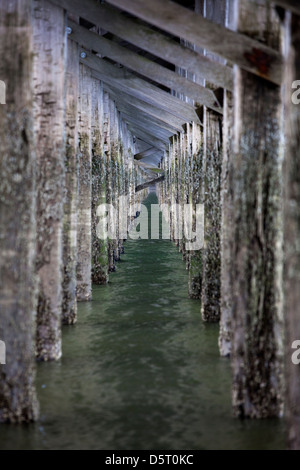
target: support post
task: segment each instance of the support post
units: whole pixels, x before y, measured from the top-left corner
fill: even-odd
[[[285,259],[285,267],[284,274],[286,333],[286,410],[288,425],[288,439],[290,449],[300,450],[300,367],[299,363],[300,317],[300,196],[300,111],[299,88],[294,82],[300,79],[300,16],[287,14],[287,22],[288,48],[288,66],[285,85],[286,93],[286,134],[284,176],[285,186],[285,213],[284,220],[285,231],[284,235]],[[296,340],[299,343],[293,344]]]
[[[232,143],[233,113],[232,92],[225,91],[224,96],[223,147],[223,156],[221,182],[221,275],[221,292],[219,346],[221,356],[226,357],[230,356],[231,352],[231,342],[232,328],[231,324],[232,314],[232,293],[231,266],[233,254],[232,249],[233,236],[232,229],[232,222],[234,217],[233,210],[233,194],[232,190],[233,186],[232,173],[232,156],[233,152]]]
[[[98,220],[97,211],[100,204],[106,204],[106,190],[105,179],[106,175],[105,168],[103,130],[103,115],[104,111],[103,94],[103,85],[98,79],[92,79],[92,88],[93,92],[92,97],[92,280],[94,284],[102,285],[108,283],[108,263],[107,240],[99,240],[97,233]]]
[[[47,361],[59,359],[61,355],[62,291],[63,256],[62,257],[63,208],[65,189],[65,168],[64,164],[65,152],[65,63],[66,19],[64,10],[52,4],[46,0],[34,0],[34,94],[36,151],[38,164],[37,179],[38,196],[37,205],[37,267],[39,282],[39,293],[37,317],[37,356],[39,360]]]
[[[0,104],[0,170],[1,174],[0,189],[0,251],[1,255],[0,278],[0,309],[1,313],[0,338],[3,353],[5,365],[0,365],[0,422],[20,423],[37,420],[38,408],[34,383],[35,377],[34,354],[34,340],[36,300],[35,264],[36,244],[36,183],[35,179],[36,159],[34,148],[33,117],[32,97],[33,61],[31,0],[5,0],[0,3],[0,78],[6,86],[6,104]]]
[[[282,304],[282,145],[283,116],[280,87],[238,68],[235,72],[233,182],[234,196],[233,211],[234,215],[232,236],[233,250],[232,262],[233,304],[232,331],[233,403],[235,416],[257,418],[282,416],[283,311]],[[255,0],[239,0],[238,30],[252,36],[259,34],[267,41],[268,45],[278,50],[280,46],[280,24],[274,6],[261,4],[259,9]]]
[[[92,185],[92,145],[91,136],[92,96],[92,84],[91,69],[80,63],[79,70],[79,147],[80,151],[79,160],[79,193],[78,216],[78,237],[77,241],[78,245],[77,284],[77,301],[90,301],[92,297],[91,270],[92,244],[91,237]]]
[[[69,39],[68,42],[68,55],[66,77],[66,153],[65,157],[66,179],[66,192],[64,208],[63,258],[64,266],[63,289],[63,297],[62,312],[64,324],[72,324],[76,323],[77,317],[77,299],[76,292],[77,282],[76,278],[77,258],[77,223],[78,201],[78,179],[79,159],[78,136],[78,108],[79,64],[79,53],[77,43]]]

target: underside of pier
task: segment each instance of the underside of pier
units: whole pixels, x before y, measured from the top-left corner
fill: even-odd
[[[39,408],[35,382],[36,361],[58,361],[62,356],[62,325],[74,325],[77,321],[78,302],[90,302],[93,298],[92,286],[108,284],[121,259],[129,232],[142,235],[143,201],[154,186],[167,228],[167,236],[177,245],[188,272],[187,293],[199,306],[199,322],[219,323],[219,352],[232,363],[232,413],[238,418],[286,418],[288,423],[288,444],[291,449],[300,449],[300,347],[300,8],[297,0],[105,0],[1,0],[0,9],[0,341],[0,423],[29,423],[39,419]]]

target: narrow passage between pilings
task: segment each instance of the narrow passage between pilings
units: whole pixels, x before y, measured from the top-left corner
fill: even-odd
[[[63,358],[58,362],[38,364],[37,386],[41,409],[41,420],[32,426],[0,427],[1,449],[104,449],[109,450],[168,449],[279,449],[285,447],[283,420],[251,420],[239,421],[232,417],[230,360],[219,357],[218,342],[218,324],[202,323],[199,302],[188,298],[188,274],[175,245],[167,240],[128,240],[125,244],[125,252],[107,286],[93,286],[93,302],[79,304],[77,325],[63,328]],[[157,204],[156,194],[150,192],[145,203],[150,210],[151,204]]]

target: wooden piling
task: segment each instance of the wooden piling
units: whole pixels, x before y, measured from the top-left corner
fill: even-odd
[[[285,260],[284,278],[286,333],[286,344],[285,348],[286,366],[286,410],[288,425],[288,440],[290,449],[300,450],[300,371],[299,361],[300,357],[299,348],[299,343],[293,343],[300,340],[300,249],[299,241],[300,237],[300,112],[299,87],[295,88],[294,82],[300,79],[300,16],[287,14],[286,24],[288,55],[287,62],[287,71],[285,83],[286,97],[285,101],[286,107],[286,136],[284,174],[285,200],[284,219],[285,225],[284,238]]]
[[[66,53],[65,47],[66,37],[66,21],[64,9],[55,6],[46,0],[34,0],[34,100],[36,151],[38,164],[37,173],[37,267],[39,286],[39,294],[37,316],[37,356],[39,360],[47,361],[61,358],[62,286],[63,259],[62,255],[63,209],[65,190],[65,85]]]
[[[90,301],[92,297],[91,270],[92,244],[91,235],[92,201],[92,141],[91,137],[92,103],[92,81],[91,70],[83,64],[80,64],[79,75],[79,147],[80,151],[79,160],[79,193],[78,216],[78,237],[77,241],[78,245],[77,284],[77,301]]]
[[[20,423],[34,421],[39,414],[34,382],[35,378],[34,351],[36,296],[35,260],[36,252],[36,155],[34,149],[33,114],[33,55],[32,32],[31,0],[5,0],[0,3],[0,78],[6,85],[6,104],[0,105],[0,215],[1,234],[0,241],[1,260],[0,273],[0,309],[1,313],[0,332],[0,340],[6,343],[6,365],[0,365],[0,422]]]
[[[62,314],[63,324],[72,324],[76,323],[77,317],[77,280],[76,276],[77,262],[77,252],[78,248],[77,243],[78,203],[78,177],[79,165],[78,120],[79,67],[79,50],[77,44],[68,38],[66,81],[66,154],[65,152],[66,190],[64,208],[63,252],[64,273],[63,280],[63,293]]]
[[[104,149],[103,123],[104,115],[103,88],[103,83],[96,79],[93,79],[92,88],[92,280],[94,284],[101,285],[108,283],[108,268],[107,263],[108,259],[107,244],[107,240],[102,240],[98,237],[97,228],[99,221],[97,214],[98,207],[102,204],[106,204],[106,186],[105,181],[106,175]]]
[[[222,172],[221,177],[221,275],[221,293],[220,318],[219,347],[221,356],[226,357],[230,356],[231,352],[232,323],[232,294],[231,265],[233,256],[232,247],[233,239],[232,226],[232,222],[234,218],[233,209],[233,193],[232,189],[233,185],[232,176],[232,162],[233,148],[232,144],[233,124],[233,112],[232,93],[225,90],[224,97],[224,111],[223,134],[224,135],[223,146]]]
[[[235,72],[233,183],[234,196],[233,211],[234,215],[232,240],[233,246],[232,266],[233,304],[232,330],[233,402],[235,416],[257,418],[282,416],[282,392],[283,331],[282,288],[281,268],[282,264],[282,144],[283,118],[280,87],[238,68]],[[258,36],[270,46],[278,50],[280,46],[280,23],[274,7],[261,3],[258,9],[257,1],[247,0],[239,0],[238,29],[250,36]],[[259,61],[254,52],[252,61]],[[262,68],[268,66],[260,62]]]

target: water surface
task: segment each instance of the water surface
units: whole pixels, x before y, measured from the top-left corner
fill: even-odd
[[[38,364],[37,386],[41,408],[41,418],[37,424],[29,426],[0,426],[0,449],[94,449],[117,450],[163,449],[167,450],[190,449],[284,449],[284,426],[282,420],[240,421],[232,418],[230,390],[231,384],[229,359],[220,358],[217,345],[218,325],[202,324],[199,301],[190,300],[187,295],[188,275],[177,249],[170,241],[146,240],[127,240],[125,253],[108,286],[94,286],[92,302],[79,305],[79,320],[76,326],[63,328],[63,359],[57,363]],[[157,203],[156,196],[150,193],[147,203]]]

